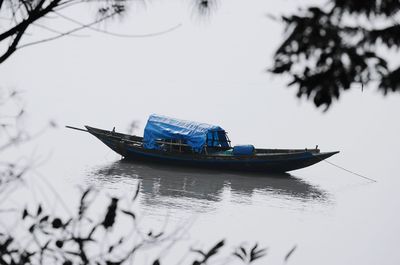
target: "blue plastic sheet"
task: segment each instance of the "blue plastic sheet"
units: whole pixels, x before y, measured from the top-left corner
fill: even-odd
[[[144,148],[149,149],[158,149],[160,148],[156,141],[159,140],[182,140],[182,142],[188,144],[195,152],[201,152],[204,146],[222,146],[224,147],[229,146],[226,136],[225,131],[219,126],[195,122],[176,119],[160,115],[152,114],[148,120],[144,132]]]

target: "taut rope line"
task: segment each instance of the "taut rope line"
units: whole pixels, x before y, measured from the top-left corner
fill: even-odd
[[[343,167],[331,162],[327,160],[321,160],[329,164],[345,171],[352,174],[368,180],[372,182],[376,182],[378,181],[371,178],[369,178],[360,174],[347,169]]]

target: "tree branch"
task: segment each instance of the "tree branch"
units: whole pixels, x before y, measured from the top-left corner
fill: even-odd
[[[28,24],[24,26],[26,27],[22,27],[16,36],[13,40],[11,44],[7,50],[0,58],[0,64],[2,63],[8,58],[16,51],[17,47],[18,44],[26,30],[29,25],[30,24]]]
[[[148,33],[146,34],[128,34],[112,32],[104,30],[89,26],[86,26],[89,29],[98,32],[116,37],[129,38],[137,38],[152,37],[162,35],[170,32],[173,31],[182,26],[182,23],[179,23],[176,25],[161,31]],[[79,21],[64,15],[59,12],[55,11],[54,12],[54,13],[67,20],[73,23],[81,26],[85,26],[86,25],[85,24]]]
[[[17,49],[19,49],[34,45],[58,39],[59,38],[69,35],[72,33],[79,31],[83,29],[88,28],[109,18],[113,16],[118,14],[118,12],[115,12],[111,14],[95,21],[91,23],[82,25],[82,26],[75,28],[60,34],[56,36],[40,40],[24,44],[18,47]]]
[[[63,32],[59,31],[47,26],[40,24],[37,23],[33,23],[30,25],[41,28],[53,33],[59,34],[63,34]],[[70,34],[71,36],[76,37],[87,37],[90,35],[84,35]]]
[[[53,0],[48,6],[43,9],[42,10],[43,3],[44,5],[45,0],[41,0],[35,8],[30,14],[28,17],[12,28],[0,34],[0,42],[7,38],[19,33],[24,28],[24,32],[28,26],[35,21],[44,16],[53,10],[61,1],[62,0]]]

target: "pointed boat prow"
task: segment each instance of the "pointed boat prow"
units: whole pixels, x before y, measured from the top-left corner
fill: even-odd
[[[336,154],[340,153],[340,151],[334,151],[330,152],[325,152],[314,154],[314,156],[319,158],[320,160],[324,160]]]

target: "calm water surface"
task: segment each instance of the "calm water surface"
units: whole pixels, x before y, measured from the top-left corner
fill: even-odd
[[[218,210],[220,204],[259,204],[269,203],[277,207],[286,207],[291,200],[294,209],[302,209],[308,204],[316,205],[329,203],[329,194],[325,191],[289,174],[226,173],[217,171],[209,171],[202,169],[179,168],[121,160],[87,172],[87,185],[93,184],[102,188],[111,189],[124,189],[124,186],[136,187],[140,181],[141,202],[145,208],[154,213],[160,215],[159,211],[152,211],[164,209],[171,212],[175,212],[181,210],[189,214],[214,212]]]
[[[294,175],[286,174],[236,173],[164,166],[121,160],[100,166],[86,169],[84,178],[86,186],[93,186],[108,191],[112,194],[132,194],[140,182],[139,206],[142,217],[154,227],[165,227],[166,222],[171,230],[189,221],[191,225],[188,234],[191,239],[200,240],[210,244],[216,240],[227,237],[231,244],[241,244],[245,242],[261,242],[267,247],[267,242],[273,242],[278,230],[284,231],[285,235],[277,236],[279,240],[293,236],[293,228],[298,226],[296,216],[304,218],[327,216],[334,205],[334,198],[329,192]],[[294,245],[298,243],[294,240],[289,240],[283,244],[283,248],[275,253],[277,260],[282,260],[285,250],[289,250]]]
[[[104,199],[95,208],[95,215],[102,216],[110,196],[132,198],[140,182],[139,198],[132,204],[143,228],[172,232],[184,227],[185,235],[177,250],[172,250],[170,255],[164,259],[167,264],[175,264],[176,257],[193,245],[206,248],[223,238],[227,240],[227,252],[241,244],[257,243],[269,248],[267,257],[258,264],[282,264],[284,256],[294,245],[298,247],[288,263],[295,264],[382,264],[397,264],[400,259],[400,255],[395,246],[400,245],[400,195],[398,191],[399,181],[396,177],[396,164],[387,165],[393,154],[384,152],[378,163],[372,163],[370,158],[364,155],[365,162],[360,173],[366,172],[378,181],[373,183],[322,162],[312,167],[284,174],[239,173],[164,166],[121,160],[119,156],[89,135],[57,129],[31,144],[51,151],[48,156],[40,156],[43,162],[32,171],[23,188],[15,191],[16,199],[7,201],[12,205],[19,203],[23,205],[27,201],[43,201],[55,211],[62,211],[65,207],[74,212],[82,188],[94,187],[102,191]],[[330,159],[342,165],[358,166],[360,153],[351,154],[353,142],[345,142],[343,146],[344,152]],[[16,157],[20,156],[22,150],[17,150]],[[122,232],[126,227],[118,227]]]

